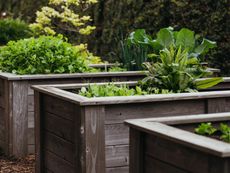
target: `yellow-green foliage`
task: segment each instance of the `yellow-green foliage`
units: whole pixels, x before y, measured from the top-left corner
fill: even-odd
[[[97,0],[49,0],[49,6],[42,7],[42,9],[36,13],[36,23],[31,24],[30,26],[35,32],[36,33],[41,34],[52,35],[56,35],[60,30],[64,32],[71,32],[78,33],[84,35],[88,35],[97,27],[93,26],[90,26],[88,23],[92,20],[90,16],[86,15],[80,15],[82,14],[86,11],[91,4],[93,4],[97,3]]]
[[[81,45],[76,45],[75,47],[78,53],[79,52],[81,54],[81,58],[82,57],[86,60],[87,64],[101,64],[103,63],[100,57],[92,55],[94,54],[90,52],[89,51],[87,48],[87,44],[79,44]]]

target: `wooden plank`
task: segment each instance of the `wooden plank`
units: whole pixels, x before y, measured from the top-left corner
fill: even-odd
[[[226,112],[230,111],[230,102],[226,102],[226,98],[214,98],[212,99],[208,99],[207,102],[207,113],[215,113],[222,112]]]
[[[45,147],[47,151],[49,151],[53,153],[59,157],[71,163],[72,164],[74,164],[74,144],[64,140],[61,138],[51,133],[47,132],[45,132],[44,135],[44,147]]]
[[[123,124],[112,124],[110,125],[105,125],[105,141],[106,145],[121,145],[128,144],[129,142],[128,138],[129,136],[129,128]]]
[[[74,166],[68,162],[52,153],[53,152],[45,151],[44,154],[44,161],[45,167],[49,169],[51,172],[58,173],[75,173],[74,168]]]
[[[35,152],[35,144],[33,145],[28,145],[28,154],[34,154]]]
[[[129,171],[129,167],[127,166],[125,167],[118,167],[110,168],[106,168],[106,173],[128,173]]]
[[[144,146],[145,150],[145,154],[150,156],[158,160],[160,160],[164,162],[180,169],[186,170],[187,172],[198,173],[209,173],[209,160],[212,156],[192,149],[176,143],[171,141],[162,139],[162,138],[151,135],[146,135],[145,138],[145,144]],[[193,166],[196,165],[195,167]]]
[[[46,74],[28,75],[17,75],[9,73],[0,73],[0,77],[3,78],[10,80],[43,80],[48,79],[46,80],[55,79],[65,79],[88,78],[97,78],[104,77],[104,78],[120,76],[141,76],[141,79],[144,75],[143,76],[143,71],[128,71],[124,72],[106,72],[88,73],[82,73],[64,74]]]
[[[144,169],[143,167],[144,153],[144,143],[143,136],[142,132],[139,131],[135,129],[131,128],[130,130],[130,134],[129,138],[130,142],[130,148],[129,152],[130,162],[130,173],[142,173]]]
[[[74,130],[73,132],[74,125],[73,121],[68,120],[53,114],[46,112],[44,114],[44,128],[45,130],[58,136],[61,138],[70,142],[72,142],[74,141],[73,136],[74,138]],[[65,113],[66,112],[62,111],[63,115],[65,115]]]
[[[34,112],[28,112],[28,128],[34,128],[35,124]]]
[[[122,123],[127,119],[144,118],[157,117],[161,117],[171,115],[181,115],[196,114],[200,114],[205,113],[206,107],[205,108],[206,103],[205,100],[184,100],[180,101],[170,101],[164,102],[160,101],[151,103],[142,103],[132,104],[114,105],[108,105],[105,107],[106,115],[106,119],[105,124],[109,124]]]
[[[42,132],[43,126],[43,120],[44,120],[42,115],[43,113],[43,97],[40,92],[35,91],[34,95],[35,111],[35,137],[36,135],[35,142],[35,160],[36,158],[35,171],[37,173],[43,173],[44,167],[44,156],[42,152],[42,148],[43,138],[44,137]]]
[[[118,167],[122,167],[130,165],[129,164],[129,146],[127,145],[116,145],[114,146],[106,146],[105,151],[106,149],[106,168]]]
[[[29,95],[27,96],[28,98],[28,112],[34,112],[34,95]]]
[[[5,84],[5,102],[5,114],[4,112],[5,120],[5,127],[6,131],[5,138],[6,143],[4,151],[6,154],[7,155],[13,155],[13,108],[12,110],[13,104],[13,83],[8,81],[5,81],[4,86]]]
[[[4,103],[6,95],[5,94],[5,88],[6,90],[5,85],[5,80],[1,79],[0,80],[0,107],[4,108],[5,106],[5,101]]]
[[[87,107],[84,112],[84,115],[82,115],[82,120],[84,120],[84,124],[85,124],[84,128],[85,144],[85,148],[83,148],[82,154],[82,158],[84,158],[83,165],[84,169],[81,171],[88,173],[105,173],[105,136],[104,127],[105,111],[103,106],[93,106],[91,107]]]
[[[189,172],[180,169],[164,162],[153,158],[153,157],[146,155],[145,156],[144,161],[145,165],[145,169],[141,171],[137,172],[138,173],[153,173],[154,170],[154,173],[187,173]]]
[[[45,111],[56,115],[61,117],[65,119],[72,120],[73,120],[74,110],[74,104],[68,102],[60,99],[58,99],[54,97],[48,96],[46,95],[44,99],[44,109]]]
[[[0,107],[0,140],[4,142],[5,144],[6,140],[5,137],[6,139],[5,133],[6,135],[6,131],[5,124],[6,126],[5,122],[6,124],[5,120],[5,116],[4,112],[5,114],[5,109]],[[2,146],[0,145],[1,148],[4,148],[6,146]]]
[[[17,156],[18,157],[27,155],[27,136],[28,122],[27,96],[27,92],[28,82],[24,82],[18,81],[20,82],[14,82],[13,85],[13,123],[13,155]]]
[[[27,133],[28,137],[27,142],[28,140],[28,145],[35,145],[35,133],[34,128],[28,128],[28,132]]]

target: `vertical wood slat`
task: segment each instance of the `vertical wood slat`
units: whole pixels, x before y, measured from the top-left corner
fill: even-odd
[[[130,130],[130,137],[129,135],[130,145],[129,153],[130,161],[130,165],[132,165],[129,169],[129,173],[139,173],[143,172],[143,168],[144,152],[143,138],[143,134],[139,131],[132,128]]]
[[[13,120],[12,118],[13,128],[13,151],[14,155],[18,156],[27,154],[28,149],[27,135],[28,127],[28,111],[27,98],[29,98],[24,96],[27,95],[28,82],[26,81],[21,81],[19,82],[13,82],[13,108],[12,112]]]
[[[230,111],[230,109],[227,104],[226,101],[227,98],[214,98],[212,99],[208,99],[207,102],[207,113],[214,113],[223,112]]]
[[[105,138],[104,127],[105,113],[104,106],[93,106],[85,108],[85,113],[82,117],[82,121],[83,120],[85,125],[84,128],[84,132],[85,140],[84,142],[85,146],[81,149],[83,149],[82,154],[85,155],[85,159],[83,155],[82,169],[82,173],[105,173]]]
[[[35,170],[36,173],[42,173],[42,158],[43,156],[41,150],[41,145],[43,137],[41,132],[41,128],[42,122],[41,124],[42,109],[41,111],[42,107],[41,108],[42,104],[41,103],[42,99],[41,94],[39,92],[35,91],[34,96],[36,97],[34,97],[35,115],[35,137],[36,135],[35,142],[35,155],[36,159]]]

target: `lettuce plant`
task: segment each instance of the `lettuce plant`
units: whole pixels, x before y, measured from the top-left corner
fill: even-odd
[[[12,41],[5,46],[0,49],[0,71],[23,75],[24,74],[40,74],[61,73],[67,73],[84,72],[90,70],[86,63],[85,59],[79,51],[74,47],[70,44],[66,42],[62,39],[58,37],[46,36],[42,36],[38,38],[32,38],[16,41],[18,42]]]

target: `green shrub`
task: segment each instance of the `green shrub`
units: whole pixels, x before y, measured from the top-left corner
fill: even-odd
[[[89,70],[88,66],[87,66],[83,57],[81,57],[81,52],[78,52],[77,49],[70,44],[57,37],[47,36],[42,36],[38,38],[32,38],[16,41],[11,41],[4,47],[0,48],[0,68],[3,72],[7,72],[19,74],[40,74],[61,73],[67,73],[84,72]]]
[[[8,18],[9,19],[4,19],[0,20],[0,45],[4,45],[9,41],[15,41],[21,39],[30,37],[32,34],[31,30],[30,30],[28,25],[23,21],[18,19],[14,19]]]

